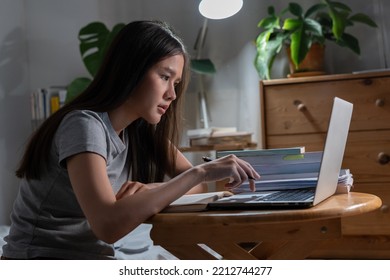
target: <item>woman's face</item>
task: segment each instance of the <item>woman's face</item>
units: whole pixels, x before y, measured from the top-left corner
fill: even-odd
[[[144,78],[135,89],[133,94],[129,97],[128,104],[132,107],[128,109],[132,111],[128,113],[132,115],[136,114],[137,118],[142,118],[151,124],[157,124],[161,119],[162,115],[166,112],[172,101],[176,99],[176,95],[175,88],[181,81],[184,64],[184,59],[182,55],[174,55],[161,60],[149,69]]]

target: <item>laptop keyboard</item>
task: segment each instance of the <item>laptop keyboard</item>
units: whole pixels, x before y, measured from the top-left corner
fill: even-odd
[[[301,189],[299,190],[291,190],[276,192],[269,195],[263,198],[262,199],[262,200],[267,201],[304,201],[314,196],[314,189]]]

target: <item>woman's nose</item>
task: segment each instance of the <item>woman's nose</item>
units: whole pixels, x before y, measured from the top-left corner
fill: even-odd
[[[174,100],[176,99],[176,89],[175,85],[171,85],[168,90],[167,93],[167,97],[168,99],[173,101]]]

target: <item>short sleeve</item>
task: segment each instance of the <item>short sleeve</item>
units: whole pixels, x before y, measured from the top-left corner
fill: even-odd
[[[108,150],[109,146],[109,136],[105,127],[105,124],[97,113],[89,111],[74,111],[65,116],[60,125],[56,133],[55,139],[56,149],[58,153],[58,159],[61,166],[65,167],[64,160],[73,155],[84,152],[92,152],[101,155],[107,161]]]

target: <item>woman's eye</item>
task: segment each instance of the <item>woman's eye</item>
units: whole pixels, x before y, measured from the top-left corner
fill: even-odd
[[[162,75],[162,79],[166,81],[168,81],[169,80],[169,76],[165,75]]]

